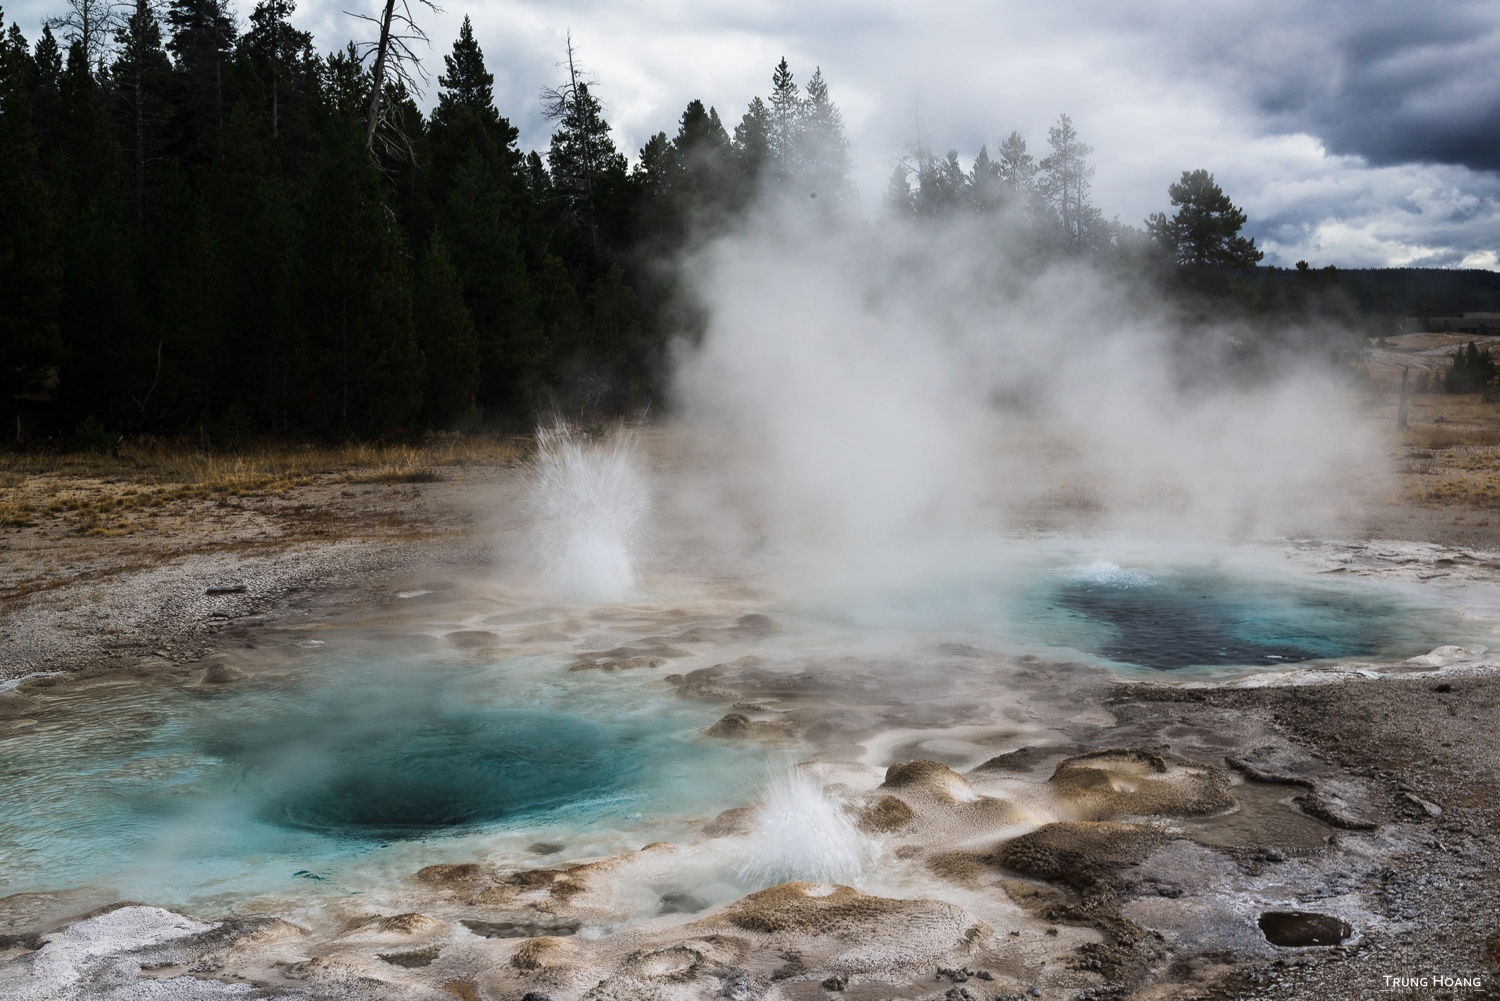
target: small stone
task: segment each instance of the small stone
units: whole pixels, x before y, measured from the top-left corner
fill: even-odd
[[[248,676],[245,672],[231,665],[222,663],[217,663],[210,666],[205,670],[202,680],[204,684],[226,684],[241,680]]]
[[[1428,816],[1434,818],[1440,817],[1443,812],[1439,806],[1429,801],[1408,792],[1402,792],[1402,798],[1411,804],[1419,808]]]
[[[848,985],[848,977],[844,975],[834,975],[827,978],[821,982],[821,987],[825,990],[832,992],[842,992],[846,990]]]

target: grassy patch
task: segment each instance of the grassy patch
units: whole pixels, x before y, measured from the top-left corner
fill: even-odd
[[[238,453],[205,452],[188,444],[152,440],[124,442],[117,454],[80,453],[0,453],[0,529],[22,529],[53,522],[88,536],[115,537],[141,531],[145,519],[169,513],[181,516],[205,502],[223,506],[239,498],[291,497],[298,488],[319,483],[387,485],[431,483],[443,479],[442,469],[474,465],[510,465],[526,458],[534,445],[526,438],[494,438],[441,435],[420,446],[358,444],[327,446],[262,444]]]

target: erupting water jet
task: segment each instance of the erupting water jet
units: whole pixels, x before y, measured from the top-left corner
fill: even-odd
[[[844,811],[826,796],[820,783],[810,775],[794,769],[780,775],[768,784],[757,812],[750,857],[738,874],[742,882],[761,888],[791,881],[823,883],[848,883],[860,874],[867,846],[864,839]]]
[[[635,445],[630,435],[619,431],[603,441],[583,441],[564,426],[538,429],[539,458],[532,496],[546,579],[557,596],[565,600],[596,604],[624,601],[635,587],[635,548],[639,530],[650,507],[650,491],[638,467]]]

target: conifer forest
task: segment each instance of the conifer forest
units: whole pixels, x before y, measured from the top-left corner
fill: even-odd
[[[228,446],[251,437],[404,438],[435,430],[520,426],[541,412],[634,413],[660,399],[667,352],[698,322],[669,263],[701,238],[728,227],[758,199],[799,199],[806,213],[858,215],[842,118],[819,69],[799,82],[784,59],[768,76],[771,91],[728,120],[696,99],[630,158],[615,144],[605,110],[569,49],[558,54],[558,84],[538,97],[555,129],[545,151],[521,151],[517,130],[493,101],[492,77],[469,21],[433,70],[436,101],[429,115],[418,107],[412,40],[424,8],[391,0],[363,26],[373,41],[320,53],[311,35],[292,26],[293,0],[261,0],[243,21],[225,0],[135,0],[123,8],[98,0],[70,0],[33,40],[0,19],[0,375],[19,441],[67,435],[84,422],[113,434],[178,434]],[[1261,253],[1238,233],[1245,218],[1204,171],[1188,172],[1169,190],[1178,215],[1153,215],[1142,231],[1108,220],[1089,202],[1090,150],[1064,114],[1035,155],[1017,132],[964,165],[916,144],[894,170],[874,212],[882,219],[1008,212],[1027,218],[1027,246],[1040,253],[1128,254],[1136,243],[1185,273],[1253,268]],[[1263,300],[1265,281],[1246,286]]]

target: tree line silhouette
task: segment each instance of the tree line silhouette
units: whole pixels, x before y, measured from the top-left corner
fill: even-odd
[[[117,433],[184,433],[228,444],[253,436],[400,437],[438,430],[525,424],[541,409],[607,413],[636,409],[658,398],[669,342],[701,324],[664,262],[704,235],[724,230],[761,198],[801,199],[798,210],[858,219],[845,124],[819,69],[801,86],[784,58],[732,129],[698,99],[627,161],[569,41],[557,84],[541,96],[554,130],[545,151],[520,151],[517,130],[493,103],[493,80],[467,17],[438,74],[436,106],[424,116],[414,97],[408,40],[421,32],[406,0],[388,0],[370,21],[379,39],[319,55],[309,34],[292,25],[293,0],[259,0],[242,29],[226,0],[71,0],[32,43],[0,18],[0,393],[14,406],[18,441],[65,433],[88,417]],[[1155,245],[1159,259],[1218,269],[1251,266],[1260,253],[1237,233],[1245,218],[1201,170],[1171,188],[1177,217],[1148,219],[1148,234],[1106,220],[1089,201],[1090,150],[1064,114],[1048,135],[1049,154],[1035,160],[1016,132],[964,171],[955,151],[940,158],[918,143],[895,168],[884,201],[887,218],[938,219],[965,211],[1024,217],[1027,248],[1039,254],[1120,254]]]

